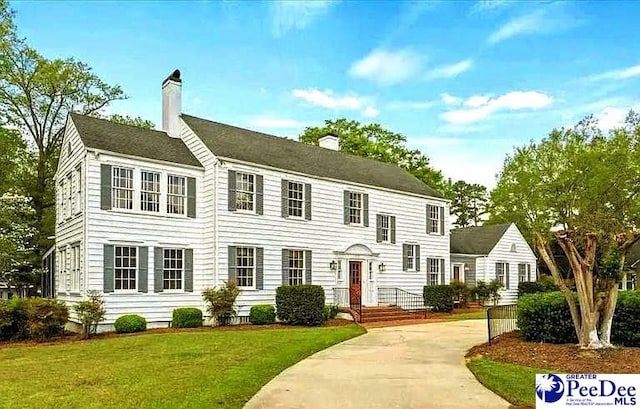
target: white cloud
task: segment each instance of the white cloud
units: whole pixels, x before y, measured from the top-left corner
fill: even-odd
[[[435,79],[449,78],[453,78],[469,70],[473,66],[473,62],[470,58],[456,63],[444,66],[438,67],[429,71],[425,74],[425,78],[430,80]]]
[[[369,106],[364,110],[362,114],[367,117],[373,118],[374,117],[378,116],[379,112],[379,110]]]
[[[640,64],[622,69],[614,70],[588,77],[588,79],[593,81],[606,80],[622,80],[638,76],[640,76]]]
[[[277,37],[281,37],[291,30],[300,30],[304,29],[320,17],[327,13],[331,7],[336,2],[325,0],[316,0],[308,1],[298,0],[296,1],[276,1],[271,3],[272,25],[272,34]]]
[[[249,119],[249,124],[256,127],[270,129],[279,129],[302,128],[308,125],[307,124],[293,119],[272,117],[268,116],[256,116]]]
[[[568,14],[565,9],[567,3],[560,2],[556,2],[527,14],[516,17],[508,21],[491,34],[488,39],[488,43],[495,44],[517,36],[535,34],[546,34],[573,29],[584,22]]]
[[[491,97],[490,95],[476,95],[478,96],[473,96],[469,98],[464,102],[464,106],[475,108],[479,107],[488,103]]]
[[[441,114],[441,118],[447,122],[459,124],[477,122],[487,118],[493,113],[497,111],[514,111],[528,109],[535,110],[544,108],[552,104],[553,98],[543,93],[535,91],[514,91],[494,98],[487,98],[483,96],[473,96],[466,100],[466,102],[472,101],[474,107],[467,109],[460,109],[448,111]]]
[[[331,89],[321,90],[313,88],[308,89],[296,89],[292,90],[292,96],[305,102],[312,105],[334,110],[346,110],[357,111],[362,110],[362,114],[369,117],[374,117],[378,115],[379,111],[369,103],[371,102],[369,98],[354,95],[338,96]]]
[[[390,110],[426,110],[432,108],[437,104],[433,101],[393,101],[386,104],[386,108]]]
[[[460,99],[451,95],[447,93],[443,93],[440,95],[443,102],[447,105],[456,105],[460,103]]]
[[[617,128],[623,125],[629,111],[624,109],[612,107],[605,107],[596,117],[598,120],[598,124],[601,129],[606,130]]]
[[[372,51],[363,58],[353,63],[349,70],[351,76],[368,80],[375,82],[381,85],[393,85],[405,81],[414,77],[421,71],[422,63],[422,58],[412,50],[408,49],[394,50],[377,49]]]
[[[481,13],[485,13],[492,12],[503,9],[515,3],[513,0],[479,0],[472,6],[471,11],[472,14]]]

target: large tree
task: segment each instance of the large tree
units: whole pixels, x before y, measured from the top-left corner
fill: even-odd
[[[41,251],[49,245],[47,237],[53,234],[53,208],[55,196],[53,178],[56,169],[67,113],[73,111],[88,114],[97,113],[111,102],[125,97],[119,86],[111,86],[100,79],[88,65],[70,58],[66,59],[48,59],[41,55],[18,36],[11,11],[6,0],[0,0],[0,125],[8,125],[17,129],[34,145],[36,153],[35,178],[29,189],[35,214],[35,227],[39,233],[39,247]]]
[[[460,228],[482,225],[483,217],[487,212],[488,193],[485,186],[478,184],[471,184],[461,180],[454,183],[452,186],[449,194],[452,201],[451,208],[451,213],[456,216],[456,220],[455,225]]]
[[[624,127],[605,133],[599,130],[596,122],[590,116],[573,128],[554,130],[542,141],[519,148],[506,159],[496,188],[491,194],[491,211],[500,219],[515,221],[534,243],[537,252],[547,266],[568,303],[580,346],[586,348],[610,347],[611,326],[617,298],[618,284],[627,251],[640,237],[640,127],[637,115],[631,113]],[[557,241],[569,263],[571,280],[564,280],[551,249],[552,239]],[[575,294],[571,288],[571,282],[575,284]]]
[[[406,137],[398,133],[393,132],[384,128],[378,124],[362,124],[354,120],[348,120],[344,118],[333,120],[326,120],[323,127],[307,127],[300,136],[299,140],[304,143],[317,145],[319,139],[328,134],[333,134],[339,137],[339,145],[340,151],[377,160],[384,162],[396,164],[433,188],[442,192],[446,187],[446,183],[441,172],[436,170],[430,166],[428,157],[416,149],[410,149],[406,147]]]
[[[25,188],[29,181],[32,159],[26,143],[18,131],[11,129],[4,128],[0,126],[0,195],[11,190],[14,193],[25,194]]]

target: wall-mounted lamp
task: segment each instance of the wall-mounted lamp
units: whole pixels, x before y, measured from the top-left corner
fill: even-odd
[[[469,266],[465,266],[464,269],[464,271],[469,271],[470,270]]]
[[[380,263],[378,267],[379,268],[379,272],[384,272],[386,269],[386,267],[384,263]]]
[[[331,261],[329,266],[331,271],[336,271],[337,267],[337,262],[334,260]]]

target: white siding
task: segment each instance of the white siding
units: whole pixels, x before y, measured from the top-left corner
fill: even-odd
[[[203,267],[205,247],[203,233],[206,220],[202,217],[204,205],[209,198],[203,196],[203,170],[170,163],[162,163],[140,159],[125,158],[106,153],[95,154],[90,152],[87,158],[87,179],[88,189],[87,212],[87,289],[103,291],[103,244],[124,244],[134,246],[147,246],[149,251],[148,270],[148,293],[108,293],[104,295],[107,314],[106,324],[112,323],[118,316],[129,313],[135,313],[143,316],[150,322],[170,322],[173,309],[179,307],[202,307],[201,290],[212,282],[211,271]],[[196,178],[196,218],[188,218],[184,216],[162,215],[138,211],[102,210],[100,205],[101,191],[101,167],[103,163],[118,166],[132,167],[134,171],[134,186],[138,187],[140,169],[163,172],[160,183],[162,196],[166,198],[166,173]],[[193,292],[162,293],[154,293],[154,269],[153,250],[156,246],[167,247],[190,248],[194,250],[193,277]],[[159,205],[164,203],[162,198]]]
[[[496,278],[496,263],[503,262],[509,264],[509,290],[503,288],[501,292],[500,304],[514,304],[517,300],[518,276],[518,264],[531,264],[531,279],[535,282],[536,272],[536,257],[526,241],[516,226],[512,224],[487,257],[484,271],[488,281],[492,280]],[[516,252],[510,251],[514,243],[516,247]]]

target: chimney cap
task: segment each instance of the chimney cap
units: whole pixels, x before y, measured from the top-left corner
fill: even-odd
[[[163,86],[166,82],[171,81],[173,81],[181,83],[181,79],[180,76],[181,74],[179,69],[175,69],[163,82]]]

